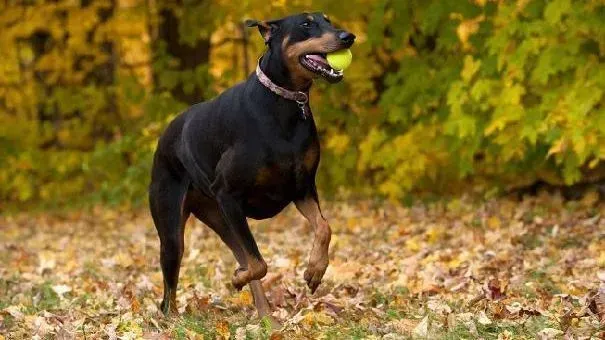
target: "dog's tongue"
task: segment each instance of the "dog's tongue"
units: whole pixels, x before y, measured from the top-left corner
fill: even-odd
[[[311,59],[315,61],[323,64],[327,64],[326,58],[325,60],[322,56],[319,55],[311,54],[306,56],[308,57],[307,58]]]

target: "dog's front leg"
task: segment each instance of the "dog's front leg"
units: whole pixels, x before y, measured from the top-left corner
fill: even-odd
[[[316,192],[314,194],[295,202],[296,206],[299,211],[309,222],[313,227],[315,231],[315,235],[312,249],[310,255],[307,269],[303,275],[312,293],[314,293],[321,281],[329,263],[328,253],[331,236],[331,230],[328,223],[321,213]]]
[[[265,276],[267,272],[267,266],[259,251],[240,204],[235,198],[228,194],[220,192],[217,195],[217,199],[221,212],[222,216],[228,227],[230,232],[234,235],[237,242],[243,251],[245,259],[245,264],[240,264],[240,268],[236,270],[232,278],[232,282],[236,289],[240,290],[252,280],[259,280]]]

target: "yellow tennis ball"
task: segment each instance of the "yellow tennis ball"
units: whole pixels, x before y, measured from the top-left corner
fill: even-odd
[[[327,54],[327,61],[331,67],[337,70],[343,70],[347,68],[351,64],[352,60],[352,54],[350,49],[344,49],[331,53]]]

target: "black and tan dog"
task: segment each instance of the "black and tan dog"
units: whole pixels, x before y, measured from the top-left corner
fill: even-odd
[[[328,66],[325,57],[327,53],[350,47],[356,37],[348,32],[334,28],[326,16],[319,13],[305,13],[267,22],[247,21],[248,26],[258,28],[268,48],[260,60],[256,71],[245,81],[229,89],[212,100],[194,105],[174,119],[160,138],[154,160],[149,194],[150,208],[161,243],[160,261],[164,279],[164,293],[161,309],[165,314],[176,310],[176,292],[180,266],[184,248],[184,224],[191,213],[214,230],[232,251],[239,265],[232,278],[233,284],[238,290],[249,283],[259,316],[270,314],[270,307],[259,280],[265,276],[267,268],[245,218],[263,219],[275,216],[292,201],[315,229],[315,238],[304,277],[312,292],[316,290],[328,266],[328,253],[331,231],[320,210],[315,182],[320,153],[317,131],[308,103],[308,93],[314,78],[322,78],[332,83],[340,81],[344,75]]]

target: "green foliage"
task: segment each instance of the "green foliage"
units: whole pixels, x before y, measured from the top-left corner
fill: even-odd
[[[332,86],[317,81],[311,100],[324,145],[319,179],[323,192],[352,192],[406,199],[411,191],[467,191],[469,181],[492,193],[495,187],[525,184],[537,179],[567,184],[601,178],[605,153],[605,65],[605,4],[596,0],[442,1],[355,0],[346,10],[330,1],[260,3],[252,0],[241,4],[227,1],[148,2],[134,0],[118,3],[102,0],[78,3],[42,1],[25,5],[0,5],[0,22],[0,202],[42,202],[51,206],[82,199],[82,195],[109,203],[144,201],[151,159],[156,141],[167,121],[193,101],[209,98],[247,75],[264,46],[251,31],[249,45],[244,45],[240,23],[245,18],[272,18],[308,8],[324,10],[337,23],[355,32],[359,38],[353,49],[354,60],[342,83]],[[248,68],[244,67],[243,50],[248,53]]]
[[[347,178],[362,175],[365,187],[394,198],[404,197],[409,190],[426,189],[437,191],[460,190],[467,178],[492,186],[523,184],[539,178],[550,182],[570,184],[592,179],[605,158],[604,98],[605,7],[602,2],[585,1],[572,5],[569,0],[553,1],[532,0],[495,3],[476,1],[380,2],[376,4],[368,26],[368,38],[372,45],[368,59],[356,64],[365,67],[369,62],[385,68],[371,81],[378,82],[385,89],[356,110],[364,126],[360,133],[358,123],[346,124],[345,130],[359,139],[341,154],[358,154],[354,162],[338,163],[338,178],[344,185]],[[379,111],[371,107],[377,101]],[[342,130],[334,138],[341,138]]]

